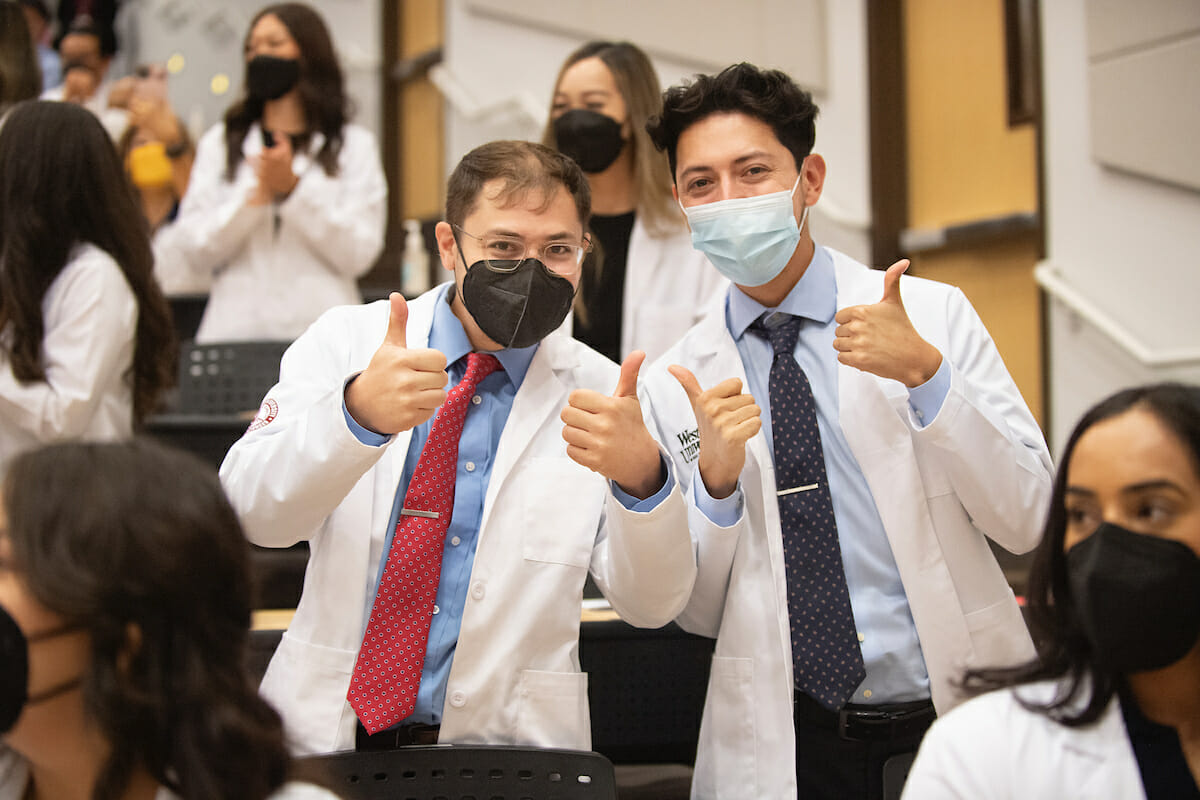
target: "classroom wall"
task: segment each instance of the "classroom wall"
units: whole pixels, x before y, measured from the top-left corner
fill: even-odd
[[[1041,9],[1045,127],[1045,214],[1047,259],[1038,269],[1079,306],[1094,311],[1093,319],[1052,295],[1048,305],[1050,428],[1047,435],[1056,454],[1077,418],[1094,402],[1121,387],[1154,380],[1179,379],[1200,382],[1200,329],[1196,308],[1200,292],[1200,271],[1195,264],[1200,235],[1200,192],[1105,166],[1093,159],[1090,137],[1088,11],[1104,14],[1109,3],[1098,0],[1042,0]],[[1141,87],[1144,92],[1171,92],[1170,82],[1190,77],[1162,75],[1160,84]],[[1130,353],[1130,347],[1153,359],[1170,359],[1168,363],[1153,364]],[[1123,123],[1135,129],[1149,123],[1129,117]],[[1152,0],[1151,5],[1172,5],[1175,0]],[[1192,159],[1200,159],[1193,145]]]

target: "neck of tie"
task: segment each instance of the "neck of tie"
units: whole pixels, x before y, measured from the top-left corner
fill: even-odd
[[[463,379],[451,390],[435,418],[406,493],[404,503],[354,669],[347,699],[369,734],[391,727],[413,713],[423,668],[433,607],[437,594],[445,537],[452,515],[459,443],[468,407],[480,381],[501,366],[491,354],[470,353]]]
[[[802,319],[788,314],[767,314],[751,326],[751,331],[771,342],[774,353],[769,379],[769,388],[777,493],[784,547],[795,686],[831,711],[841,708],[866,676],[850,602],[826,472],[815,402],[809,381],[793,355]]]

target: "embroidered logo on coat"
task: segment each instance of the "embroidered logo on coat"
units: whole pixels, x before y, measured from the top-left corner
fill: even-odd
[[[690,463],[698,458],[700,447],[698,428],[690,431],[683,431],[676,434],[676,437],[679,444],[679,451],[684,463]]]
[[[258,429],[264,427],[275,419],[278,413],[278,405],[275,400],[271,398],[267,398],[262,404],[257,414],[247,429],[246,434]]]

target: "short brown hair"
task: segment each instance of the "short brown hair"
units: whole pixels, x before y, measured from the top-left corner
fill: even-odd
[[[465,155],[451,174],[447,186],[446,221],[455,226],[461,226],[466,217],[474,210],[479,194],[487,182],[497,179],[504,180],[504,187],[495,199],[505,205],[521,201],[535,193],[542,195],[544,207],[551,203],[558,187],[565,187],[574,201],[581,225],[586,228],[590,214],[590,190],[584,175],[573,160],[544,145],[523,141],[503,140],[480,145]]]

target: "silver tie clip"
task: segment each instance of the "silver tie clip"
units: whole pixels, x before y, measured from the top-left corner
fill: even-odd
[[[777,496],[781,497],[784,496],[796,493],[809,491],[818,488],[819,483],[815,483],[811,484],[777,491]]]
[[[402,508],[400,514],[403,516],[413,516],[434,519],[438,519],[440,515],[439,512]]]

